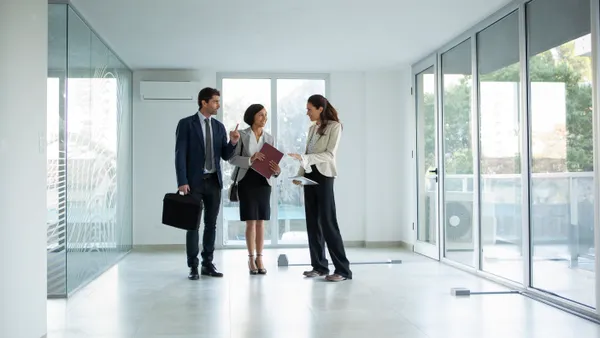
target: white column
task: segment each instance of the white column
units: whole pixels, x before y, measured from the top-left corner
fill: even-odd
[[[46,319],[46,153],[45,149],[48,34],[48,0],[0,0],[0,337],[23,338],[35,338],[44,336],[47,330]]]

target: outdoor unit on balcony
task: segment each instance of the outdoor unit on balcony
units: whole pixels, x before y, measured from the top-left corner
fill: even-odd
[[[173,82],[155,81],[140,81],[140,96],[142,101],[196,101],[198,93],[200,89],[199,83],[188,81]]]
[[[473,225],[477,223],[473,220],[473,192],[453,192],[451,191],[446,193],[446,199],[444,221],[444,226],[446,241],[446,249],[449,251],[469,251],[474,249]]]

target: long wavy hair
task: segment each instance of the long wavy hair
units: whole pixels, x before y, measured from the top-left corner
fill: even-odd
[[[337,111],[324,95],[316,94],[308,97],[308,102],[313,106],[318,109],[322,107],[323,109],[320,115],[320,121],[321,123],[317,131],[318,134],[322,136],[324,133],[327,126],[330,121],[340,122]]]

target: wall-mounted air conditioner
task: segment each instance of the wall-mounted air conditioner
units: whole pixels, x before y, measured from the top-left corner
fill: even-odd
[[[142,101],[193,101],[197,100],[197,96],[200,89],[197,82],[186,81],[176,82],[154,81],[140,81],[140,96]]]

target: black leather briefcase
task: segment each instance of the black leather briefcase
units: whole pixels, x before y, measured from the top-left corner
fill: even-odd
[[[190,194],[185,195],[181,195],[178,193],[168,193],[164,195],[163,203],[162,224],[185,230],[198,230],[202,211],[202,201]]]

